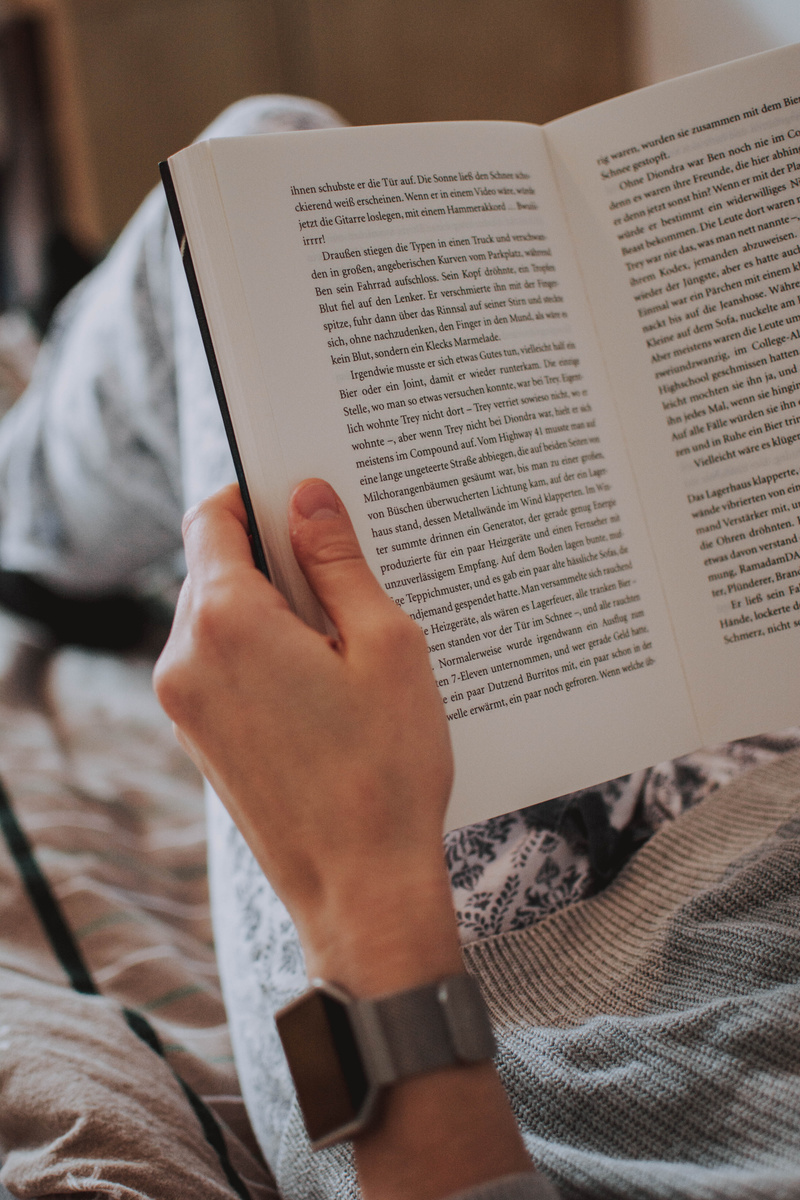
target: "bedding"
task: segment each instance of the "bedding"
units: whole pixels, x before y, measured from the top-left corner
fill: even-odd
[[[178,746],[149,686],[152,662],[64,649],[54,652],[24,623],[0,615],[0,810],[5,837],[0,838],[0,1182],[17,1198],[74,1194],[144,1200],[189,1196],[212,1200],[245,1195],[264,1200],[277,1195],[247,1122],[234,1069],[211,936],[206,873],[206,848],[201,782]]]

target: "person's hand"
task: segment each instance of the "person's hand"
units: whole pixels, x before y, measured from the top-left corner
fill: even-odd
[[[366,993],[392,990],[395,972],[420,982],[461,968],[440,836],[452,779],[452,760],[446,719],[430,666],[422,632],[385,593],[367,567],[346,512],[330,486],[311,480],[294,491],[289,514],[292,542],[299,565],[340,635],[336,643],[307,627],[253,565],[242,501],[234,485],[188,513],[184,523],[188,576],[179,601],[173,631],[155,671],[155,689],[184,746],[223,800],[298,927],[311,970]]]
[[[306,627],[253,565],[242,502],[237,488],[228,488],[186,515],[184,527],[188,572],[170,638],[155,671],[155,688],[184,746],[225,803],[297,925],[310,973],[344,985],[357,996],[391,993],[448,976],[463,969],[442,844],[443,820],[452,781],[452,760],[447,725],[421,632],[384,592],[367,567],[343,506],[327,484],[311,480],[297,488],[290,502],[290,527],[296,558],[339,635],[335,642]],[[431,1200],[499,1176],[530,1170],[530,1164],[495,1068],[487,1062],[447,1068],[405,1080],[389,1090],[380,1123],[356,1138],[356,1155],[363,1194],[370,1200]]]

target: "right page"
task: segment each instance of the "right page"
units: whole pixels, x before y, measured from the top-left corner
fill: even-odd
[[[795,45],[636,92],[548,125],[547,140],[578,253],[692,697],[706,743],[783,727],[796,721],[799,707],[798,650],[800,642],[800,417],[798,361],[800,357],[800,48]]]

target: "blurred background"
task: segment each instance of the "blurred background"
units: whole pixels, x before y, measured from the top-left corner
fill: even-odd
[[[17,328],[20,374],[26,373],[26,347],[46,325],[56,300],[100,257],[157,178],[157,161],[189,142],[227,103],[257,91],[302,93],[330,103],[354,124],[486,117],[541,123],[627,90],[739,56],[800,39],[800,4],[795,0],[0,0],[0,311],[20,318],[4,324],[6,342]]]

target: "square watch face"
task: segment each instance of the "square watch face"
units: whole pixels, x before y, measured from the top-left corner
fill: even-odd
[[[276,1022],[294,1082],[307,1130],[312,1143],[326,1140],[328,1136],[354,1125],[364,1111],[370,1089],[345,1005],[333,997],[317,990],[306,994],[277,1015]]]

